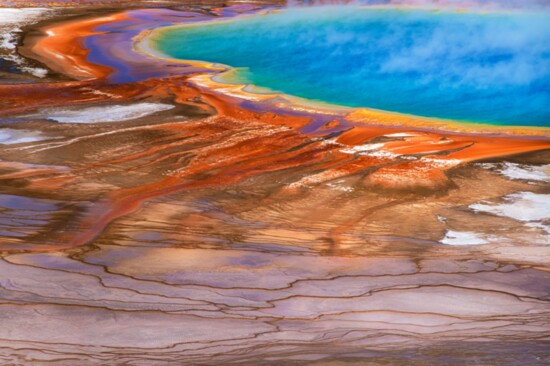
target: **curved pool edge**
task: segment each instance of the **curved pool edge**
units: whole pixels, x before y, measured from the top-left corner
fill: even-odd
[[[350,107],[296,96],[272,90],[266,87],[247,83],[225,82],[223,77],[240,69],[225,64],[196,60],[187,60],[174,58],[164,53],[155,47],[155,38],[172,29],[199,26],[212,23],[231,22],[254,16],[260,16],[271,13],[265,11],[256,13],[240,15],[229,18],[217,18],[198,22],[173,24],[143,31],[135,38],[134,50],[143,55],[161,61],[197,67],[208,71],[192,75],[189,79],[197,87],[230,97],[253,102],[270,102],[275,101],[277,107],[299,112],[328,114],[341,116],[349,122],[375,126],[396,127],[403,126],[425,130],[435,130],[456,133],[491,134],[509,136],[550,138],[550,128],[541,126],[500,125],[423,116],[367,107]]]

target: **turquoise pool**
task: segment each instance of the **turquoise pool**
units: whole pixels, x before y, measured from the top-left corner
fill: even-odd
[[[352,107],[367,107],[424,116],[503,125],[550,126],[550,17],[548,12],[501,12],[487,13],[342,6],[293,9],[273,13],[189,26],[167,28],[156,38],[154,47],[168,56],[186,60],[198,60],[224,64],[240,69],[230,82],[249,83],[284,93],[314,100]]]

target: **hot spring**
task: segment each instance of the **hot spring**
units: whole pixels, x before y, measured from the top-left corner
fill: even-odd
[[[497,125],[550,126],[550,13],[543,11],[538,13],[522,11],[489,12],[362,7],[358,6],[291,8],[271,13],[160,29],[152,40],[152,47],[171,58],[219,63],[237,69],[228,76],[220,76],[227,83],[252,84],[286,94],[337,105],[372,108],[415,115]]]

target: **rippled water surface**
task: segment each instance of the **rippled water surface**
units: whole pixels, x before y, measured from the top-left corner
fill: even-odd
[[[492,13],[418,10],[381,9],[351,7],[321,7],[290,10],[236,20],[173,28],[163,32],[156,40],[157,49],[172,57],[220,63],[241,69],[231,77],[231,82],[246,82],[289,94],[336,104],[358,107],[369,107],[419,115],[495,124],[550,126],[550,13],[504,12]]]

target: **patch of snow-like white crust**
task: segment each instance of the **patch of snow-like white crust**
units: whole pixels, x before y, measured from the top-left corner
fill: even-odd
[[[435,158],[423,157],[419,160],[426,163],[427,163],[435,168],[439,168],[443,169],[453,167],[458,165],[462,163],[463,162],[459,159],[443,159]]]
[[[25,60],[15,52],[19,35],[22,31],[23,26],[40,20],[50,12],[50,9],[38,8],[0,8],[0,50],[8,51],[1,57],[7,60],[11,61],[20,66],[20,70],[41,78],[46,76],[48,71],[42,68],[36,68],[26,65]]]
[[[509,162],[503,163],[485,163],[478,165],[486,169],[494,169],[508,178],[515,180],[522,180],[533,181],[550,182],[550,164],[539,166],[513,163]]]
[[[391,158],[396,158],[402,156],[399,154],[393,153],[382,148],[386,145],[383,143],[374,143],[372,144],[367,144],[354,146],[350,148],[339,150],[342,152],[348,154],[356,154],[364,156],[368,156],[385,159],[386,158],[393,159]]]
[[[500,173],[512,179],[531,180],[537,181],[550,182],[550,164],[545,165],[541,166],[533,166],[510,163],[506,162],[501,170],[500,168]]]
[[[383,143],[374,143],[372,144],[367,144],[354,146],[350,148],[340,150],[340,152],[342,152],[348,154],[352,154],[369,151],[377,150],[385,146],[384,145]]]
[[[51,137],[44,136],[38,131],[24,130],[20,130],[14,129],[7,128],[3,129],[0,129],[0,144],[14,144],[32,142],[43,140]]]
[[[515,220],[523,223],[525,229],[521,231],[515,231],[515,234],[511,232],[512,236],[497,237],[486,233],[478,233],[467,231],[458,231],[448,230],[440,243],[450,245],[476,245],[494,243],[511,242],[515,243],[524,242],[531,244],[550,244],[550,195],[531,192],[522,191],[504,196],[498,201],[484,201],[469,205],[469,208],[476,212],[480,212]],[[446,223],[445,218],[438,216],[438,221]],[[522,232],[521,240],[517,235]]]
[[[507,217],[519,221],[524,222],[526,227],[539,229],[545,232],[545,236],[540,239],[541,243],[546,243],[550,244],[550,218],[550,195],[546,194],[539,194],[531,192],[518,192],[505,196],[502,203],[481,203],[473,204],[469,206],[472,210],[479,212],[483,212],[503,217]]]
[[[538,221],[545,219],[550,219],[550,195],[542,194],[538,194],[531,192],[517,192],[504,197],[504,202],[500,204],[482,203],[473,204],[469,206],[472,209],[479,212],[484,212],[494,214],[494,215],[506,217],[525,222]]]
[[[41,15],[50,10],[43,8],[2,8],[0,11],[0,25],[14,25],[16,26],[22,23],[34,20],[40,17]]]
[[[339,180],[337,181],[326,183],[326,187],[327,186],[334,190],[345,192],[351,192],[355,189],[352,188],[354,187],[344,186],[340,184],[345,182],[345,180]]]
[[[447,245],[478,245],[490,243],[477,234],[472,232],[461,232],[449,230],[445,233],[445,237],[439,242]]]
[[[100,123],[124,121],[141,118],[158,112],[173,109],[174,105],[159,103],[151,103],[146,102],[127,105],[118,105],[91,107],[76,110],[66,109],[47,109],[40,111],[42,112],[35,117],[44,118],[62,123]]]

